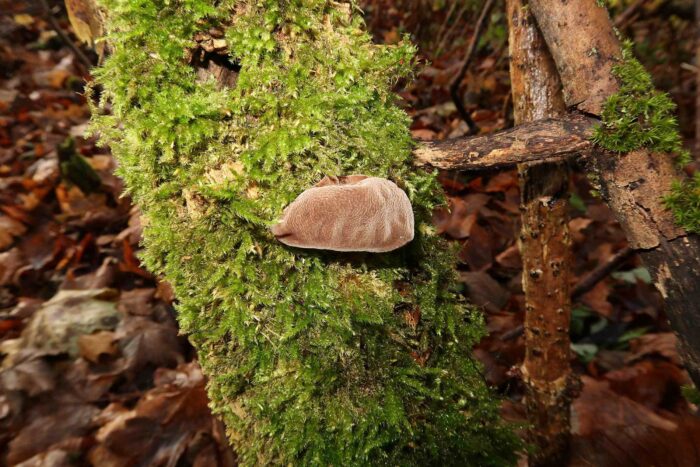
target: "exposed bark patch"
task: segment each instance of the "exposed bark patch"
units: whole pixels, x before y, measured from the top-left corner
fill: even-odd
[[[603,194],[625,230],[631,246],[636,249],[646,249],[658,247],[662,239],[669,241],[685,234],[684,230],[675,224],[672,212],[666,209],[661,199],[670,193],[672,182],[679,177],[671,159],[665,154],[653,153],[643,148],[623,155],[601,153],[594,158],[595,169],[602,183]]]

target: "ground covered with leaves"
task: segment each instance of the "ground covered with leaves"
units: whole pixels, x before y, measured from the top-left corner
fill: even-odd
[[[21,1],[0,13],[0,267],[0,445],[3,462],[10,465],[235,465],[235,456],[227,446],[223,426],[209,412],[203,377],[191,347],[177,331],[170,288],[143,269],[138,260],[140,220],[113,171],[116,165],[110,154],[84,135],[89,112],[81,91],[89,74],[51,28],[41,9]],[[575,300],[571,331],[576,369],[583,383],[573,405],[573,465],[629,466],[700,465],[700,420],[681,388],[689,383],[663,312],[663,303],[636,256],[626,256],[617,269]],[[517,175],[512,171],[479,175],[443,174],[439,177],[449,196],[449,208],[435,212],[434,223],[441,234],[459,244],[459,274],[463,294],[485,311],[489,333],[474,352],[484,366],[484,377],[504,396],[503,415],[510,420],[523,421],[522,386],[518,371],[524,353],[521,329],[524,311],[516,237],[519,227]],[[405,31],[416,37],[425,62],[417,78],[398,90],[412,119],[413,138],[428,139],[462,136],[468,131],[449,99],[449,83],[459,67],[476,13],[467,3],[444,6],[421,1],[421,10],[401,2],[367,1],[368,22],[377,41],[395,43]],[[657,85],[669,92],[678,104],[681,126],[687,136],[693,133],[692,23],[682,20],[682,11],[654,9],[641,8],[620,27],[638,43],[636,53],[653,74]],[[462,89],[467,106],[484,134],[512,125],[505,22],[497,8]],[[572,177],[570,211],[576,282],[627,247],[620,227],[582,175]],[[54,12],[65,32],[70,29],[59,7]]]

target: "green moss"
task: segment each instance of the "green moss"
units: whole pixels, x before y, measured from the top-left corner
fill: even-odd
[[[601,125],[597,127],[594,136],[594,141],[602,147],[615,152],[628,152],[643,147],[662,152],[684,153],[681,137],[678,132],[678,126],[674,113],[676,106],[668,94],[655,89],[651,77],[640,62],[633,55],[631,42],[625,42],[622,51],[622,60],[614,66],[612,71],[619,81],[620,85],[619,91],[608,98],[603,109]]]
[[[411,72],[413,48],[406,44],[391,47],[373,45],[354,6],[321,0],[266,1],[144,0],[100,0],[109,15],[107,30],[114,51],[95,75],[104,90],[92,126],[111,147],[128,190],[144,214],[144,264],[174,285],[180,324],[197,349],[209,382],[210,402],[227,426],[241,464],[348,465],[385,464],[507,465],[514,462],[515,436],[498,418],[498,405],[468,353],[485,332],[482,317],[454,295],[454,257],[430,226],[431,210],[444,201],[434,175],[413,170],[408,117],[395,105],[391,85]],[[415,208],[417,231],[413,243],[391,254],[338,254],[289,248],[277,242],[268,230],[289,202],[324,176],[354,174],[389,177],[407,191]],[[234,89],[217,90],[214,82],[199,82],[183,51],[194,44],[192,36],[215,25],[225,28],[231,61],[242,66]],[[421,313],[418,324],[405,318],[406,312]]]
[[[622,61],[613,67],[613,72],[620,82],[620,90],[606,101],[602,115],[602,124],[596,128],[593,139],[600,146],[614,152],[627,152],[644,147],[656,151],[676,154],[677,164],[682,167],[689,163],[691,156],[684,148],[674,113],[676,106],[667,93],[656,90],[649,74],[633,54],[633,44],[627,40],[622,47]],[[689,231],[700,232],[700,175],[693,178],[675,182],[671,189],[671,194],[664,198],[665,204],[673,213],[677,223]]]

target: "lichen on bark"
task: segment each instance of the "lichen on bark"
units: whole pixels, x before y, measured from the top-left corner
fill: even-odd
[[[398,78],[410,75],[413,53],[411,45],[381,46],[372,44],[354,4],[314,0],[275,1],[135,0],[99,0],[107,13],[105,27],[112,54],[95,74],[102,90],[91,126],[112,149],[128,191],[142,211],[145,226],[143,262],[175,287],[179,323],[194,345],[207,375],[212,408],[226,421],[232,443],[242,465],[283,464],[316,465],[416,464],[501,465],[513,463],[517,442],[510,429],[499,421],[498,405],[468,353],[484,332],[482,318],[454,293],[454,256],[430,226],[431,210],[443,200],[434,175],[413,169],[407,116],[396,106],[391,89]],[[416,238],[410,245],[388,254],[345,254],[289,248],[276,241],[269,230],[289,202],[323,177],[358,174],[390,178],[408,193],[416,213]],[[196,34],[214,27],[224,32],[230,67],[237,69],[236,85],[227,88],[197,75],[187,58]]]

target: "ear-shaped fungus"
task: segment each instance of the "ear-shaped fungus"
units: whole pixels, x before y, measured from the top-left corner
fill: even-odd
[[[387,252],[403,246],[414,238],[414,217],[411,204],[406,194],[394,183],[386,179],[361,175],[353,175],[344,177],[326,177],[313,187],[304,191],[285,209],[281,221],[272,227],[272,232],[280,242],[294,247],[343,251]]]

